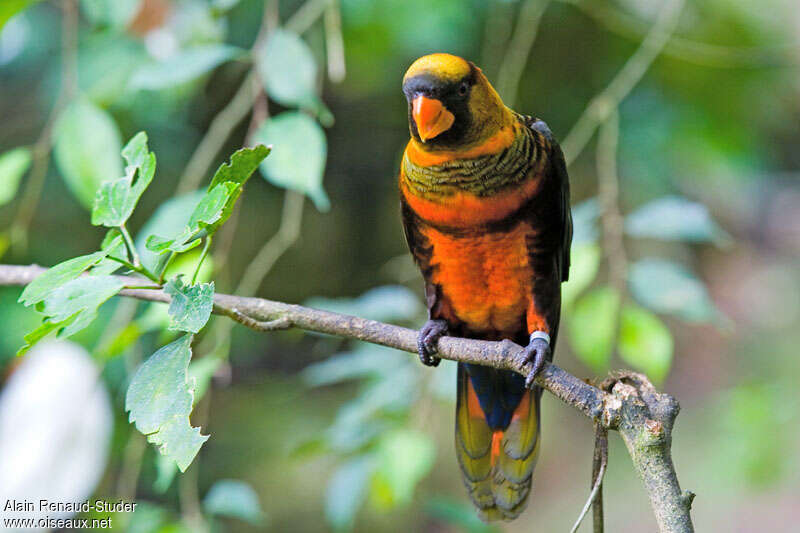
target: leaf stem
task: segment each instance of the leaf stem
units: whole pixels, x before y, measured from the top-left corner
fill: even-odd
[[[204,246],[200,257],[196,267],[193,274],[191,281],[191,285],[194,285],[199,272],[202,265],[207,255],[212,241],[212,237],[210,235],[204,239]]]
[[[168,268],[174,259],[177,255],[176,251],[172,250],[161,268],[158,277],[160,285],[164,283],[165,274]]]
[[[137,266],[123,259],[112,256],[107,256],[107,258],[113,261],[117,262],[121,264],[130,270],[138,273],[143,275],[155,283],[159,285],[158,289],[163,283],[153,274],[147,269],[141,266]],[[145,287],[148,288],[154,288],[152,287]]]
[[[138,267],[141,265],[141,261],[131,236],[124,223],[118,227],[128,248],[131,256],[133,259],[133,264]]]

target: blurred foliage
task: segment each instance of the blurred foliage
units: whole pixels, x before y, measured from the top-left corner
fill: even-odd
[[[455,367],[444,360],[436,372],[421,367],[413,357],[383,348],[294,332],[267,335],[225,330],[207,312],[212,291],[233,292],[282,221],[293,215],[280,205],[284,189],[306,194],[317,208],[303,214],[300,242],[270,258],[260,295],[414,327],[425,319],[418,276],[406,253],[397,215],[396,166],[407,134],[406,104],[398,88],[406,66],[422,53],[449,51],[473,59],[495,81],[507,54],[521,53],[509,41],[523,0],[457,1],[173,0],[0,1],[0,254],[5,262],[54,265],[98,248],[32,284],[22,296],[48,318],[16,303],[20,289],[0,289],[0,367],[10,380],[26,362],[12,356],[22,344],[58,330],[89,348],[114,405],[117,420],[105,479],[96,487],[97,498],[138,498],[136,513],[118,518],[127,531],[274,530],[368,530],[497,531],[477,521],[457,478],[451,449]],[[674,449],[682,482],[709,503],[695,507],[698,529],[767,528],[744,517],[755,491],[793,495],[800,486],[798,403],[785,376],[796,375],[800,309],[795,300],[800,251],[797,180],[799,131],[797,6],[790,0],[750,3],[731,0],[687,1],[677,31],[641,82],[621,104],[617,178],[626,256],[624,280],[615,279],[591,143],[570,167],[575,230],[570,281],[563,286],[564,312],[558,362],[579,375],[626,365],[646,373],[680,398],[684,406]],[[663,3],[649,0],[559,0],[549,3],[517,88],[515,109],[542,117],[563,140],[592,97],[604,88],[640,44]],[[586,473],[570,471],[572,463],[588,466],[588,453],[569,444],[590,441],[588,429],[545,412],[545,439],[530,512],[511,527],[559,531],[583,503]],[[133,454],[140,436],[125,419],[126,391],[138,425],[145,418],[162,431],[170,422],[152,411],[152,391],[140,389],[142,371],[161,377],[182,429],[212,434],[188,473],[176,475],[175,461],[148,450]],[[121,288],[109,279],[122,260],[162,279],[185,305],[136,304],[108,299]],[[244,165],[259,169],[266,183],[251,183],[235,212],[242,181],[220,177],[208,189],[196,185],[240,146],[273,145],[269,158]],[[610,531],[640,530],[648,512],[614,517],[614,505],[629,507],[638,483],[630,477],[610,478],[606,499]],[[791,499],[774,496],[753,515],[775,516],[774,531],[798,518]],[[123,163],[122,143],[144,129],[158,157],[158,177],[147,169],[149,148],[131,143]],[[184,349],[156,358],[159,346],[181,346],[196,334],[191,363]],[[169,453],[184,469],[198,451]],[[133,494],[120,481],[133,470]],[[97,274],[87,283],[77,276],[89,268]]]

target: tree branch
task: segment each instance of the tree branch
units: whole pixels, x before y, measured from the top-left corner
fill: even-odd
[[[534,382],[605,428],[619,431],[625,442],[635,467],[650,497],[651,504],[662,533],[688,533],[693,531],[690,515],[693,494],[681,492],[670,454],[672,429],[679,410],[678,402],[669,395],[657,392],[651,383],[642,374],[620,373],[605,381],[600,388],[591,385],[549,362],[536,378]],[[239,321],[260,330],[288,325],[306,330],[374,343],[416,354],[417,350],[417,331],[402,327],[342,314],[258,298],[214,294],[214,313],[234,317],[241,315],[248,318]],[[445,359],[509,370],[527,376],[532,366],[521,357],[522,347],[508,340],[498,342],[448,337],[442,337],[438,343],[438,355]],[[0,286],[26,285],[47,269],[39,266],[0,265]],[[150,301],[169,303],[171,298],[161,290],[155,289],[124,289],[119,295]],[[118,276],[127,286],[139,286],[146,280],[136,277]]]

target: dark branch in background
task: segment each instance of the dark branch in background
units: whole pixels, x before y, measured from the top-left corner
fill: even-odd
[[[602,388],[593,386],[552,364],[546,364],[534,382],[539,385],[604,428],[619,431],[627,447],[636,470],[643,482],[662,533],[685,533],[694,531],[689,513],[694,494],[681,492],[670,454],[672,428],[679,409],[677,401],[669,395],[657,392],[644,375],[632,373],[619,373],[603,383]],[[244,325],[259,330],[292,327],[378,344],[417,354],[417,331],[371,320],[264,299],[215,294],[214,313],[227,316]],[[497,342],[444,337],[438,343],[439,356],[446,359],[514,371],[526,377],[532,366],[519,357],[522,347],[508,340]],[[29,283],[46,269],[36,265],[26,266],[0,265],[0,286],[21,286]],[[150,301],[169,303],[171,298],[156,286],[151,289],[124,289],[120,295]],[[141,286],[147,282],[140,278],[119,276],[126,286]]]

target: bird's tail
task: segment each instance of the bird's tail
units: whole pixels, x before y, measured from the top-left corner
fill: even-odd
[[[531,476],[537,459],[539,446],[539,403],[540,391],[525,389],[524,379],[516,373],[473,365],[459,364],[455,438],[457,456],[470,497],[484,520],[513,520],[524,510],[531,487]]]

